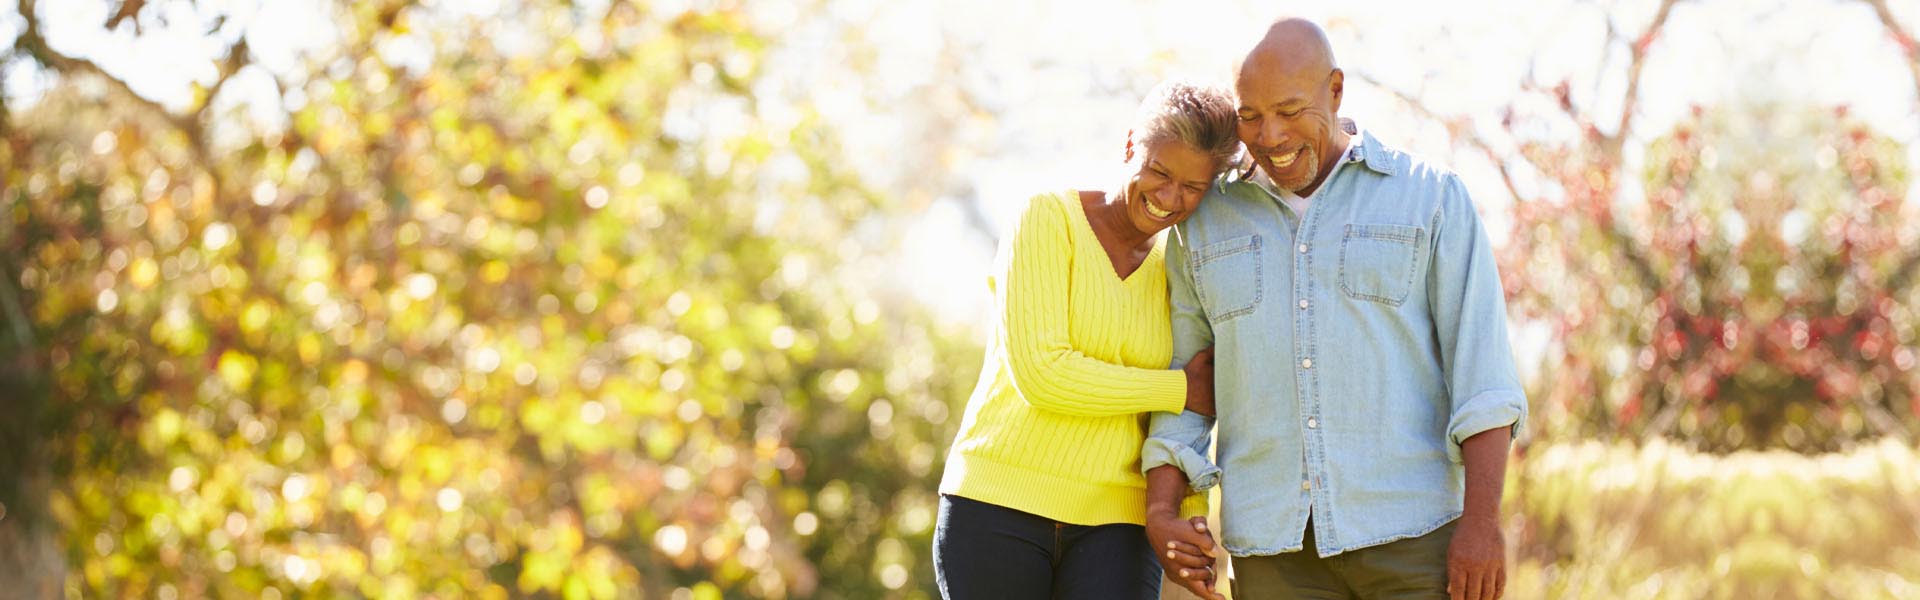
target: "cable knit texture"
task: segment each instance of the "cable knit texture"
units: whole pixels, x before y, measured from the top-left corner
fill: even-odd
[[[940,492],[995,504],[1071,524],[1143,523],[1146,488],[1139,464],[1147,412],[1183,410],[1186,386],[1185,373],[1171,369],[1171,331],[1163,255],[1164,238],[1158,239],[1142,264],[1126,278],[1120,278],[1091,228],[1076,190],[1033,197],[1002,247],[988,282],[996,300],[998,318],[977,385],[969,401],[941,481]]]

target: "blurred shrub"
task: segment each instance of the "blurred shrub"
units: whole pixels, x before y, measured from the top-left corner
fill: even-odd
[[[1501,254],[1503,276],[1516,318],[1545,325],[1551,339],[1532,393],[1546,438],[1672,439],[1690,447],[1722,452],[1750,448],[1784,448],[1806,452],[1833,452],[1886,435],[1911,440],[1920,423],[1920,375],[1914,349],[1920,329],[1920,231],[1910,226],[1920,211],[1906,203],[1908,148],[1838,111],[1779,106],[1739,106],[1699,110],[1644,147],[1644,173],[1626,173],[1620,139],[1592,134],[1574,143],[1525,142],[1520,152],[1544,177],[1539,195],[1514,204],[1512,234]],[[1510,120],[1516,131],[1549,118]],[[1639,190],[1626,190],[1629,176],[1642,182]]]

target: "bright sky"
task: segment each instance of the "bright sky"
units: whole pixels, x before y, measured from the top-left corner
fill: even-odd
[[[337,35],[317,0],[274,0],[270,3],[242,0],[205,0],[195,3],[159,2],[167,27],[147,27],[138,39],[128,24],[109,32],[101,27],[117,3],[100,0],[63,0],[38,4],[44,35],[55,50],[90,59],[125,81],[137,93],[177,110],[190,104],[194,84],[211,85],[219,75],[214,62],[232,42],[245,35],[259,68],[282,74],[297,72],[302,54],[324,47]],[[8,65],[4,75],[9,101],[25,105],[45,89],[44,76],[27,61],[17,60]],[[275,94],[272,82],[261,71],[243,71],[227,84],[236,92],[222,95],[218,108],[269,99]],[[25,25],[10,5],[0,12],[0,40],[11,42]],[[253,111],[253,118],[273,119],[273,110]],[[231,15],[216,29],[211,28],[218,15]]]
[[[975,8],[974,3],[890,3],[878,10],[912,27],[870,29],[880,45],[926,51],[930,37],[972,48],[973,72],[992,81],[981,86],[1000,113],[998,125],[977,134],[980,147],[957,166],[999,225],[1009,221],[1021,201],[1037,191],[1111,183],[1119,137],[1140,95],[1161,76],[1224,76],[1228,65],[1245,52],[1278,12],[1270,2],[1130,3],[1078,0]],[[1351,74],[1342,112],[1385,140],[1455,167],[1469,182],[1497,244],[1505,237],[1507,194],[1488,163],[1472,150],[1453,152],[1440,128],[1418,118],[1382,90],[1356,81],[1356,72],[1415,95],[1438,113],[1471,115],[1484,132],[1496,132],[1500,109],[1515,97],[1529,68],[1544,86],[1567,78],[1579,106],[1604,124],[1617,123],[1627,63],[1625,46],[1604,44],[1609,15],[1625,38],[1637,34],[1651,18],[1657,2],[1414,2],[1286,3],[1328,27],[1338,61]],[[1769,101],[1826,107],[1843,104],[1883,132],[1910,143],[1920,138],[1913,83],[1897,49],[1865,3],[1834,0],[1688,1],[1675,8],[1643,71],[1642,92],[1633,138],[1644,141],[1665,132],[1694,106]],[[981,284],[993,252],[964,223],[961,201],[936,202],[904,238],[902,275],[920,298],[950,314],[984,321],[989,299]],[[1905,23],[1920,23],[1913,10],[1895,9]],[[1638,152],[1630,152],[1628,172],[1638,172]]]
[[[1643,29],[1656,1],[1435,2],[1415,0],[1357,3],[1260,2],[827,0],[827,18],[807,20],[782,1],[747,0],[752,16],[783,32],[789,47],[766,67],[784,92],[806,97],[846,133],[851,156],[890,158],[857,161],[873,178],[926,209],[895,231],[895,270],[876,278],[954,318],[983,324],[989,299],[982,284],[994,250],[987,233],[967,223],[973,198],[995,232],[1024,198],[1042,190],[1111,185],[1122,132],[1139,96],[1164,76],[1224,79],[1229,66],[1281,10],[1292,9],[1327,26],[1349,83],[1342,112],[1385,140],[1451,165],[1466,177],[1498,243],[1504,236],[1505,191],[1483,159],[1472,152],[1452,152],[1441,130],[1415,116],[1381,90],[1359,81],[1361,74],[1417,96],[1436,112],[1471,116],[1484,132],[1495,132],[1499,110],[1514,98],[1528,69],[1545,86],[1567,78],[1579,105],[1603,123],[1616,123],[1627,58],[1622,45],[1604,43],[1609,18],[1626,38]],[[1693,106],[1768,101],[1818,106],[1845,105],[1883,132],[1910,143],[1920,139],[1913,83],[1898,51],[1866,5],[1853,0],[1696,0],[1678,5],[1646,65],[1634,138],[1644,140],[1664,131]],[[231,40],[245,34],[263,69],[291,73],[302,56],[326,47],[336,35],[317,0],[208,0],[168,4],[170,28],[151,29],[136,43],[130,30],[100,31],[110,5],[104,0],[40,2],[49,40],[61,51],[93,59],[143,94],[170,106],[185,106],[193,83],[213,81],[213,59]],[[45,85],[40,73],[16,60],[0,75],[15,107],[29,103]],[[274,102],[273,87],[263,73],[243,73],[221,104]],[[397,43],[380,48],[384,57],[399,63],[426,60],[427,48]],[[439,3],[439,10],[477,16],[496,13],[499,1]],[[926,181],[913,165],[934,164],[957,174],[951,181]],[[10,40],[21,28],[17,15],[0,10],[0,40]],[[202,35],[214,14],[235,14],[214,35]],[[874,78],[829,67],[870,62]],[[1920,27],[1916,10],[1895,8],[1903,22]],[[255,110],[252,118],[273,122],[275,110]],[[699,5],[695,0],[674,0],[654,7]]]

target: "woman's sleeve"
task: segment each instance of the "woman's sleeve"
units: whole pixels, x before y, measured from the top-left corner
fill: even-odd
[[[1030,200],[1002,253],[998,273],[1005,285],[998,286],[999,326],[1015,388],[1026,403],[1042,409],[1075,416],[1100,417],[1156,411],[1179,412],[1185,406],[1186,382],[1184,371],[1126,367],[1089,357],[1072,346],[1068,334],[1069,284],[1073,252],[1068,232],[1068,215],[1058,199],[1044,195]],[[1155,326],[1159,324],[1102,323],[1103,327]]]

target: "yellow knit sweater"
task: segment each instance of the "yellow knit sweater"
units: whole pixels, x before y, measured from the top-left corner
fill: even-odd
[[[996,299],[998,317],[980,376],[947,459],[939,491],[1075,524],[1144,523],[1145,483],[1139,468],[1148,411],[1179,412],[1185,404],[1186,378],[1182,371],[1169,369],[1172,341],[1161,237],[1139,268],[1125,279],[1119,278],[1087,219],[1077,191],[1032,197],[1001,250],[989,285]]]

